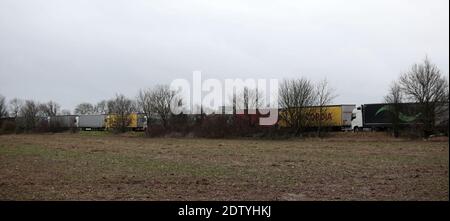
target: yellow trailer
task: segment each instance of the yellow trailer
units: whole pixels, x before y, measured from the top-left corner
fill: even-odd
[[[128,115],[126,120],[128,121],[127,128],[132,129],[139,129],[140,125],[138,122],[140,119],[141,115],[136,113],[133,113]],[[120,116],[115,114],[109,114],[106,119],[106,128],[109,129],[114,128],[114,125],[120,122],[116,122],[119,120]]]
[[[307,127],[317,127],[320,125],[323,127],[338,128],[345,129],[351,127],[351,116],[352,112],[356,105],[329,105],[321,108],[316,106],[312,107],[299,108],[290,111],[302,111],[305,118],[303,119]],[[289,127],[289,125],[286,121],[289,115],[286,110],[280,110],[279,115],[280,113],[278,125],[281,127]]]

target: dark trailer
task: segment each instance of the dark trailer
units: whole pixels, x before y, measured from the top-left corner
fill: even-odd
[[[415,103],[403,103],[397,104],[380,103],[376,104],[364,104],[357,110],[360,111],[362,118],[362,125],[356,125],[363,128],[382,129],[388,128],[392,127],[395,123],[402,127],[407,126],[415,125],[419,124],[421,119],[422,115],[419,104]]]
[[[399,104],[367,104],[362,106],[363,110],[363,121],[365,126],[386,127],[390,127],[395,120],[395,112],[398,112],[398,123],[407,125],[417,123],[421,116],[420,109],[419,105],[415,103],[403,103]]]

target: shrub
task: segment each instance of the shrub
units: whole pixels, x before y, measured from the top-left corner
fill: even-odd
[[[0,122],[1,125],[0,130],[0,134],[9,134],[14,133],[16,129],[16,125],[14,121],[4,121]]]

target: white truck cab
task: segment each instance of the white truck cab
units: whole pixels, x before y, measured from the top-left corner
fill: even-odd
[[[363,129],[363,121],[362,110],[361,106],[357,106],[352,112],[351,121],[351,128],[354,132],[358,131],[362,131]]]

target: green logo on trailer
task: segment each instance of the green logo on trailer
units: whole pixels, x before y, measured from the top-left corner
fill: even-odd
[[[421,113],[416,114],[415,116],[407,115],[401,112],[399,112],[399,119],[404,122],[411,122],[415,121],[420,117]],[[392,105],[385,105],[379,109],[378,110],[375,114],[375,116],[383,112],[389,112],[394,113],[394,111],[392,107]]]

